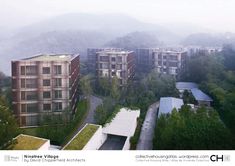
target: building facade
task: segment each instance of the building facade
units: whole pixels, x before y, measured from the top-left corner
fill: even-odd
[[[128,80],[132,78],[134,78],[133,77],[135,73],[134,71],[135,67],[134,52],[132,51],[100,51],[102,52],[97,52],[96,60],[96,64],[97,74],[98,78],[106,77],[110,79],[114,77],[117,77],[119,81],[120,85],[122,85],[127,84]]]
[[[20,126],[36,126],[40,124],[40,121],[43,115],[48,115],[52,114],[56,115],[61,114],[64,110],[68,110],[73,114],[76,110],[76,105],[78,98],[79,67],[79,55],[72,55],[41,55],[29,58],[16,61],[12,61],[12,83],[13,103],[13,107],[14,113],[17,119]]]
[[[154,51],[153,54],[154,69],[159,73],[168,74],[177,77],[179,76],[180,72],[184,70],[185,68],[187,52],[185,51]]]
[[[138,66],[138,68],[136,70],[139,72],[149,72],[154,68],[153,53],[154,51],[158,51],[160,49],[158,48],[139,48],[135,50],[136,54],[136,63]]]
[[[102,51],[122,51],[122,49],[120,48],[88,48],[87,50],[87,54],[88,70],[91,72],[95,72],[96,68],[96,53]]]

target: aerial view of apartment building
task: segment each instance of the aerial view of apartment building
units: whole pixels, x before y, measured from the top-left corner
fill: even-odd
[[[95,72],[96,68],[96,56],[97,52],[104,51],[122,51],[122,49],[120,48],[88,48],[87,51],[87,61],[89,70]]]
[[[132,51],[118,51],[114,50],[112,51],[105,51],[97,52],[97,60],[96,64],[97,70],[97,76],[101,78],[103,77],[114,78],[112,77],[117,77],[119,80],[120,85],[127,84],[128,80],[134,77],[135,71],[134,73],[135,67],[134,52]]]
[[[17,119],[20,126],[36,126],[40,124],[40,118],[45,114],[61,114],[63,110],[67,109],[71,111],[72,114],[76,109],[76,105],[78,98],[79,65],[79,55],[63,54],[59,55],[41,55],[19,60],[12,61],[12,82],[13,104],[13,112]]]
[[[182,71],[185,67],[187,52],[185,51],[172,51],[164,50],[162,51],[154,51],[153,54],[154,67],[158,73],[168,74],[177,77],[181,70]]]

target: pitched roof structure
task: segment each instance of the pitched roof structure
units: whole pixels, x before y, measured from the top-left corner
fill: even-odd
[[[171,113],[171,111],[175,108],[177,109],[182,108],[180,107],[184,104],[182,99],[171,97],[161,97],[160,102],[159,112],[160,114],[164,114]]]
[[[179,90],[192,90],[190,89],[198,88],[198,85],[196,83],[192,82],[176,82],[176,88]]]
[[[191,89],[192,94],[197,101],[211,101],[209,102],[213,101],[210,97],[199,89],[195,88],[193,89]]]

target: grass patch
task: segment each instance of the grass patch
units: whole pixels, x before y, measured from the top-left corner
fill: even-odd
[[[91,138],[97,130],[99,127],[99,126],[88,124],[72,141],[66,146],[64,150],[82,150],[87,143]]]
[[[12,143],[7,149],[12,150],[36,150],[40,148],[46,141],[47,140],[38,138],[25,135],[20,135],[14,139]]]
[[[20,128],[20,133],[23,134],[35,136],[37,136],[37,131],[38,127],[35,127],[31,128]]]

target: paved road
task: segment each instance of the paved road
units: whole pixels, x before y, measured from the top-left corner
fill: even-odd
[[[152,142],[153,140],[155,127],[156,125],[157,111],[159,107],[159,102],[156,102],[149,107],[146,115],[145,120],[142,127],[139,140],[137,146],[136,150],[152,150],[153,146]]]
[[[86,118],[85,119],[82,124],[78,129],[79,132],[87,123],[95,123],[94,117],[95,111],[97,107],[98,106],[103,103],[102,99],[99,98],[95,96],[90,96],[90,108]]]

